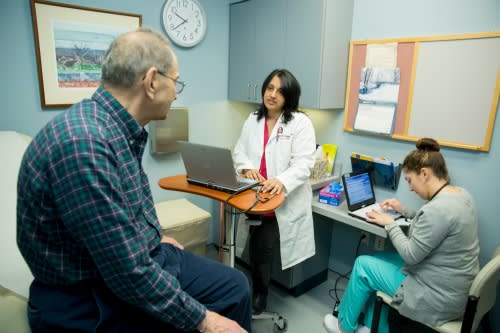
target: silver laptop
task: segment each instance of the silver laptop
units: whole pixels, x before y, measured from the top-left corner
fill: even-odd
[[[368,172],[363,172],[359,173],[343,174],[342,179],[349,215],[360,219],[366,221],[366,213],[372,210],[376,210],[390,215],[395,219],[401,217],[401,214],[393,210],[383,211],[379,204],[376,200],[374,191],[372,178]]]
[[[184,141],[178,141],[180,151],[187,174],[187,182],[231,193],[238,193],[250,188],[258,186],[260,183],[254,180],[237,177],[232,158],[231,152],[229,149],[199,144],[192,143]]]

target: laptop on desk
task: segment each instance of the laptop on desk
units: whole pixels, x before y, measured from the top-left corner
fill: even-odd
[[[390,215],[395,219],[396,219],[402,216],[396,211],[391,210],[387,211],[383,211],[379,204],[376,200],[374,191],[372,178],[368,172],[363,172],[359,173],[343,174],[342,179],[348,210],[348,215],[366,221],[366,213],[372,210],[377,210]]]
[[[234,194],[259,185],[259,182],[249,179],[237,177],[232,158],[231,152],[229,149],[199,144],[192,143],[184,141],[178,141],[180,151],[187,175],[187,181],[190,183]]]

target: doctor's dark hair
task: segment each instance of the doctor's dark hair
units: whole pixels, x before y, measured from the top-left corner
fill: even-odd
[[[139,28],[139,29],[125,33],[117,37],[111,44],[104,56],[102,67],[102,73],[101,80],[103,84],[121,88],[130,88],[143,77],[146,71],[152,67],[156,67],[159,71],[168,72],[174,64],[174,56],[168,42],[163,35],[149,28]]]
[[[420,174],[421,169],[425,167],[431,169],[436,177],[439,179],[449,180],[448,172],[445,160],[440,151],[440,146],[438,142],[431,138],[421,138],[416,143],[416,149],[409,153],[405,158],[402,166],[404,170],[416,172],[416,174]]]
[[[271,80],[276,76],[280,79],[281,87],[281,94],[283,95],[285,102],[283,108],[283,118],[285,124],[293,118],[292,112],[299,112],[298,109],[301,90],[300,84],[291,72],[285,69],[275,69],[267,76],[262,85],[261,94],[262,100],[263,100],[257,112],[257,119],[259,120],[263,117],[267,116],[268,111],[264,103],[264,94]]]

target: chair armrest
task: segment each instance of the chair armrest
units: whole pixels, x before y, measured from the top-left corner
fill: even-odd
[[[376,296],[381,298],[384,303],[397,310],[399,306],[392,304],[393,298],[381,291],[377,291],[376,294]]]

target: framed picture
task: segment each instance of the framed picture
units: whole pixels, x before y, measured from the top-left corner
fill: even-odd
[[[119,35],[125,32],[137,29],[141,26],[142,16],[140,15],[77,6],[40,0],[31,0],[32,17],[35,40],[39,83],[42,108],[64,108],[91,96],[100,83],[101,67],[104,54],[112,41]]]

